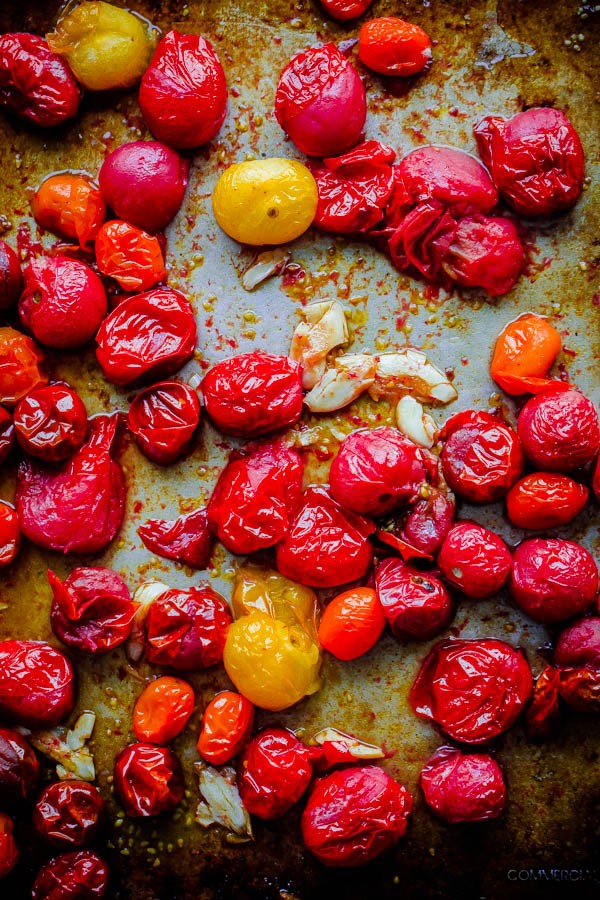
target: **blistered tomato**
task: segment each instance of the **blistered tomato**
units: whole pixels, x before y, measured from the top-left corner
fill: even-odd
[[[127,425],[142,453],[149,459],[158,464],[165,465],[172,463],[188,450],[194,433],[200,421],[200,405],[197,393],[186,384],[172,381],[156,384],[138,393],[130,405],[127,420]]]
[[[299,627],[314,641],[316,641],[319,616],[319,603],[315,592],[310,588],[283,576],[277,571],[266,566],[248,563],[237,568],[232,598],[233,613],[236,618],[248,615],[255,609],[291,627]]]
[[[431,61],[431,40],[425,31],[416,25],[392,16],[371,19],[361,27],[359,35],[359,56],[364,65],[380,74],[391,76],[410,76],[420,73]]]
[[[48,383],[48,376],[44,362],[44,356],[40,348],[32,339],[15,329],[8,327],[0,327],[0,403],[9,406],[13,406],[24,396],[35,387]]]
[[[230,761],[245,745],[250,737],[254,719],[254,708],[251,702],[240,694],[230,691],[222,691],[209,702],[204,711],[197,748],[202,757],[213,765],[221,765]]]
[[[44,180],[36,192],[31,203],[33,216],[40,227],[64,238],[77,240],[82,248],[87,247],[96,237],[104,221],[106,214],[106,205],[98,188],[94,186],[88,175],[74,173],[59,173]]]
[[[12,248],[6,241],[0,240],[0,311],[4,311],[13,307],[17,301],[22,289],[22,275],[20,263],[18,256]]]
[[[14,507],[5,501],[0,500],[0,569],[10,565],[18,553],[20,546],[20,530],[18,516]]]
[[[153,602],[145,622],[145,649],[149,661],[157,665],[167,665],[177,670],[184,671],[210,667],[221,661],[231,616],[224,598],[206,584],[186,590],[168,590]]]
[[[385,626],[385,618],[383,609],[375,591],[369,588],[359,587],[340,593],[328,604],[322,616],[318,634],[319,641],[323,647],[339,659],[346,660],[357,659],[373,647],[379,638]]]
[[[87,427],[87,414],[84,404],[74,390],[66,385],[58,383],[35,388],[19,401],[15,409],[13,419],[17,441],[22,449],[31,456],[35,456],[47,462],[55,462],[71,456],[84,440]]]
[[[202,569],[206,568],[210,560],[212,545],[212,535],[210,531],[206,509],[200,508],[173,520],[149,519],[138,528],[138,533],[146,547],[158,556],[179,561],[191,567]]]
[[[241,799],[246,809],[251,813],[263,819],[273,819],[281,817],[297,802],[307,789],[313,774],[312,761],[315,756],[315,750],[308,748],[290,731],[277,728],[267,728],[252,739],[245,748],[241,757],[238,773],[238,783]]]
[[[5,640],[0,643],[0,711],[3,716],[18,723],[35,728],[52,727],[68,716],[75,703],[73,670],[67,657],[60,651],[41,641]]]
[[[190,685],[181,679],[164,675],[149,683],[137,699],[133,711],[133,731],[138,740],[162,745],[170,743],[183,729],[193,712],[195,701],[194,691]]]
[[[562,631],[557,641],[554,653],[554,664],[563,667],[570,667],[588,665],[600,667],[600,616],[595,615],[582,618]]]
[[[40,766],[35,752],[22,735],[15,731],[5,728],[0,728],[0,802],[3,808],[11,808],[19,805],[31,795],[36,788],[40,775]]]
[[[84,846],[93,842],[103,818],[104,802],[98,790],[94,785],[82,781],[70,780],[51,784],[45,788],[34,807],[33,816],[33,825],[38,836],[47,844],[65,849]]]
[[[506,806],[506,788],[500,767],[490,756],[481,754],[464,754],[454,747],[440,747],[426,762],[421,772],[420,782],[427,805],[441,818],[452,824],[462,822],[477,822],[497,818]]]
[[[378,566],[376,573],[376,590],[386,619],[393,634],[401,640],[413,639],[426,640],[439,633],[450,621],[454,612],[452,599],[447,589],[437,576],[427,571],[421,571],[405,564],[402,560],[389,558]]]
[[[320,0],[321,4],[329,15],[333,18],[339,21],[347,21],[360,16],[372,5],[373,0]]]
[[[503,540],[495,533],[474,522],[464,521],[455,524],[449,531],[445,538],[437,557],[437,564],[445,580],[471,599],[480,599],[494,595],[502,588],[511,570],[512,560],[510,552]]]
[[[33,884],[31,894],[32,900],[94,900],[105,896],[108,889],[109,871],[103,860],[90,850],[81,850],[59,855],[48,861],[40,870]]]
[[[502,389],[512,395],[538,392],[551,384],[551,380],[545,378],[561,347],[561,337],[545,317],[530,313],[526,313],[504,327],[495,343],[490,369],[491,376]]]
[[[515,484],[506,496],[506,507],[509,520],[515,526],[528,529],[544,530],[566,524],[578,515],[585,505],[589,494],[588,488],[565,475],[554,473],[540,473],[527,475]]]
[[[165,278],[166,272],[162,248],[158,238],[135,226],[123,221],[112,220],[101,227],[96,237],[95,250],[98,268],[104,275],[114,278],[125,291],[135,292],[147,290]]]
[[[479,214],[462,218],[458,223],[448,246],[443,248],[440,263],[443,272],[460,285],[470,288],[481,287],[491,296],[500,296],[505,294],[514,286],[520,275],[525,263],[524,249],[516,225],[508,218],[484,216]]]
[[[17,845],[13,835],[13,823],[9,816],[4,813],[0,813],[0,879],[4,878],[15,866],[19,858],[19,853]]]
[[[556,388],[548,388],[530,399],[522,409],[518,420],[517,429],[526,456],[531,463],[541,470],[566,473],[592,462],[600,447],[600,425],[597,411],[593,403],[579,391]]]
[[[561,670],[559,690],[561,699],[574,708],[582,712],[600,712],[600,667],[587,665],[579,667]]]
[[[389,527],[379,529],[377,533],[378,539],[397,550],[405,561],[415,558],[425,558],[431,560],[440,547],[454,520],[455,504],[453,495],[449,492],[428,486],[427,490],[421,490],[426,494],[397,519],[392,519]]]
[[[554,724],[559,715],[559,700],[560,674],[559,670],[547,664],[542,671],[535,682],[531,704],[527,708],[525,712],[525,724],[527,733],[530,738],[542,738],[548,736],[552,730]]]
[[[116,793],[127,815],[131,817],[151,817],[172,809],[181,801],[184,791],[184,780],[180,762],[173,752],[168,748],[140,742],[126,747],[118,756],[115,762],[114,779]]]
[[[46,41],[37,35],[26,33],[3,34],[0,38],[0,104],[13,111],[23,118],[43,127],[57,126],[74,117],[78,110],[82,93],[68,65],[50,49]]]
[[[15,444],[15,432],[12,417],[9,411],[4,407],[0,406],[0,466],[8,457]]]

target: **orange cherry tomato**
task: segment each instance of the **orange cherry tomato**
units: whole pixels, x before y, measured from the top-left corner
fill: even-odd
[[[367,21],[361,28],[359,34],[359,56],[364,65],[378,73],[389,76],[411,76],[419,73],[427,66],[431,59],[431,41],[427,33],[418,26],[395,17],[382,17]]]
[[[48,374],[45,369],[43,353],[37,344],[29,337],[10,327],[0,327],[0,404],[11,407],[34,388],[48,383]]]
[[[495,345],[490,369],[491,376],[506,393],[515,396],[526,393],[537,393],[555,382],[550,379],[545,378],[561,347],[561,337],[545,317],[528,312],[507,325],[500,333]]]
[[[39,226],[64,238],[77,240],[82,248],[87,247],[96,237],[104,221],[106,214],[106,206],[99,189],[93,185],[89,177],[83,174],[63,173],[49,176],[41,185],[32,199],[32,211],[34,218]]]
[[[197,748],[202,757],[211,764],[220,765],[230,761],[243,747],[249,739],[252,729],[254,717],[254,708],[251,702],[240,694],[230,691],[223,691],[215,696],[209,703],[204,712]]]
[[[193,712],[195,700],[193,688],[185,681],[176,677],[164,676],[151,682],[137,699],[133,714],[133,729],[136,737],[139,741],[165,745],[174,739],[182,730]]]
[[[166,272],[163,254],[158,238],[124,221],[114,220],[104,224],[98,234],[95,245],[97,264],[102,273],[115,279],[125,291],[145,291],[157,284],[166,276]]]
[[[567,475],[555,473],[534,473],[524,477],[513,486],[506,496],[507,515],[512,524],[521,528],[543,530],[567,524],[581,512],[590,493],[587,487],[575,481]]]
[[[324,611],[318,631],[318,637],[322,646],[340,660],[352,660],[364,654],[373,647],[379,638],[385,626],[385,617],[382,605],[375,591],[369,588],[357,587],[339,594],[331,601]]]

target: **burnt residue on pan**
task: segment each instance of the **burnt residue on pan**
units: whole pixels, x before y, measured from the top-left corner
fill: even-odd
[[[369,99],[368,137],[380,137],[402,153],[432,141],[475,150],[471,124],[486,112],[507,115],[528,106],[553,105],[565,110],[583,138],[590,184],[577,207],[556,221],[528,225],[529,270],[510,295],[492,304],[472,292],[448,295],[398,273],[372,247],[312,233],[291,245],[292,270],[248,295],[238,277],[253,255],[220,235],[210,212],[210,192],[223,166],[251,155],[298,155],[276,125],[272,110],[277,74],[294,52],[317,41],[354,39],[357,24],[339,25],[324,16],[318,2],[269,0],[158,2],[132,0],[128,4],[162,28],[205,33],[221,55],[231,90],[228,119],[214,143],[194,155],[187,201],[168,231],[170,282],[188,294],[198,314],[201,347],[183,377],[200,374],[214,360],[255,347],[285,353],[301,306],[316,297],[338,298],[349,309],[355,349],[385,350],[410,343],[427,349],[434,362],[451,371],[460,394],[455,409],[501,403],[487,372],[491,337],[520,312],[532,309],[547,314],[563,335],[565,372],[598,402],[600,228],[598,219],[599,15],[578,0],[513,0],[374,2],[373,15],[396,14],[421,24],[435,40],[432,70],[408,84],[389,83],[361,69]],[[206,832],[192,821],[197,788],[192,771],[199,712],[216,691],[229,685],[221,668],[193,676],[199,708],[175,746],[186,768],[188,795],[175,815],[144,823],[124,819],[112,795],[112,767],[115,754],[131,740],[131,710],[151,667],[130,668],[120,650],[96,660],[78,659],[80,708],[99,711],[93,745],[100,787],[109,804],[106,856],[113,870],[112,895],[119,900],[277,900],[437,898],[597,897],[600,878],[600,719],[567,713],[556,735],[539,744],[529,742],[518,725],[494,745],[509,785],[509,805],[500,819],[477,826],[448,826],[436,820],[425,807],[416,785],[421,764],[443,738],[411,713],[406,699],[419,662],[430,645],[402,645],[388,636],[369,655],[349,665],[326,659],[323,691],[284,714],[260,714],[259,724],[276,722],[309,734],[329,724],[389,749],[385,767],[416,795],[408,836],[390,853],[358,871],[326,870],[302,850],[297,809],[277,823],[255,822],[255,843],[231,846],[218,831]],[[3,116],[0,140],[0,230],[25,256],[40,239],[29,215],[29,197],[50,172],[78,168],[95,174],[106,152],[125,141],[148,136],[133,92],[86,98],[76,121],[58,131],[42,132]],[[205,423],[192,454],[165,471],[144,460],[132,445],[122,449],[129,490],[126,528],[105,556],[92,562],[116,567],[132,587],[154,576],[178,586],[197,582],[199,575],[151,556],[141,545],[135,528],[148,517],[177,514],[207,499],[228,447]],[[25,546],[16,565],[1,577],[0,637],[54,639],[49,626],[48,566],[62,576],[79,562]],[[524,648],[536,675],[547,656],[548,632],[523,618],[503,594],[493,601],[463,603],[450,630],[465,637],[495,635]],[[78,388],[90,413],[127,406],[127,395],[104,384],[91,351],[52,357],[54,372]],[[46,31],[56,17],[59,3],[6,0],[0,5],[0,30]],[[308,462],[311,476],[323,478],[340,434],[357,426],[346,415],[309,422],[319,432]],[[46,857],[24,824],[18,832],[25,860],[17,875],[1,884],[0,895],[11,900],[26,898],[32,874]],[[597,508],[561,532],[598,551]],[[233,562],[217,552],[210,578],[219,590],[230,592]],[[514,545],[523,535],[506,524],[499,508],[486,511],[487,521]],[[367,425],[385,421],[387,411],[365,402],[352,411]],[[0,477],[1,496],[10,499],[15,472],[9,468]],[[482,510],[462,510],[481,519]]]

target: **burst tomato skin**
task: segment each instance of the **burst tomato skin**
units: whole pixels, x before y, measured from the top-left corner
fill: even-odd
[[[40,347],[28,336],[10,327],[0,327],[0,403],[6,406],[12,407],[31,390],[48,382],[48,376],[43,353]]]
[[[517,527],[535,530],[545,530],[567,524],[579,514],[587,502],[589,491],[587,487],[562,474],[541,472],[527,475],[515,484],[506,495],[506,510],[510,522]]]
[[[20,733],[7,728],[0,728],[0,802],[3,808],[11,809],[20,805],[35,791],[40,777],[40,766],[35,752]]]
[[[93,852],[89,850],[80,850],[62,854],[51,859],[40,869],[32,887],[31,900],[94,900],[105,896],[108,889],[109,871],[105,862]]]
[[[18,516],[14,507],[5,501],[0,500],[0,570],[11,564],[15,558],[20,548],[21,535]]]
[[[550,388],[529,399],[519,414],[517,429],[527,459],[535,466],[543,471],[567,473],[593,461],[600,448],[600,425],[597,412],[592,402],[578,391]]]
[[[474,522],[462,521],[455,524],[448,533],[437,556],[437,564],[445,580],[471,599],[481,599],[492,596],[502,588],[511,570],[512,560],[510,552],[504,541],[495,533]]]
[[[420,774],[420,784],[427,804],[440,818],[452,824],[463,822],[477,822],[497,818],[506,806],[506,788],[501,769],[492,757],[482,754],[464,754],[456,748],[444,746],[435,751],[425,764]]]
[[[337,595],[327,606],[322,616],[318,631],[319,643],[338,659],[351,660],[360,657],[373,647],[381,635],[385,626],[385,617],[383,609],[375,591],[369,588],[358,587]]]
[[[458,223],[450,244],[441,257],[441,266],[445,274],[461,285],[468,288],[482,287],[491,297],[501,296],[509,292],[519,278],[525,263],[524,249],[516,225],[508,218],[477,215],[463,217]]]
[[[15,444],[15,431],[12,417],[9,411],[4,407],[0,407],[0,465],[2,465],[9,456]]]
[[[13,420],[17,441],[20,447],[31,456],[37,457],[47,462],[56,462],[71,456],[82,444],[86,435],[87,421],[87,413],[83,403],[75,391],[66,385],[58,383],[35,388],[19,401],[14,411]]]
[[[151,606],[145,622],[145,651],[148,659],[152,664],[169,666],[179,671],[188,671],[209,667],[221,661],[228,628],[231,622],[231,615],[224,599],[207,585],[186,590],[170,589],[157,598]]]
[[[302,836],[306,846],[325,866],[340,867],[360,865],[373,859],[394,845],[406,832],[408,818],[412,809],[412,797],[402,785],[392,779],[383,769],[369,765],[348,767],[328,774],[318,780],[310,795],[301,820]]]
[[[181,562],[193,568],[204,569],[209,565],[212,547],[212,537],[205,508],[200,508],[171,521],[155,519],[148,520],[138,528],[138,533],[146,547],[156,555]]]
[[[532,700],[525,712],[525,727],[528,736],[533,739],[545,738],[550,734],[559,715],[559,703],[560,671],[552,666],[546,665],[538,677],[534,685]]]
[[[82,781],[70,780],[51,784],[45,788],[36,803],[33,813],[33,825],[38,836],[47,844],[64,849],[84,846],[92,843],[103,820],[104,802],[98,790],[94,785]]]
[[[394,266],[402,271],[412,266],[427,279],[434,281],[444,281],[445,275],[442,266],[443,261],[451,246],[457,230],[457,222],[440,201],[434,199],[422,201],[405,214],[389,236],[387,248]]]
[[[552,382],[546,376],[561,347],[561,337],[545,317],[530,313],[526,313],[506,325],[500,333],[494,347],[490,368],[490,375],[504,391],[515,396],[529,392],[537,393],[545,387],[551,386]]]
[[[35,728],[53,727],[69,715],[75,703],[73,669],[67,657],[60,651],[41,641],[5,640],[0,643],[0,710],[6,718],[23,725]]]
[[[596,666],[585,665],[561,670],[559,691],[561,699],[577,710],[583,712],[600,712],[600,668]]]
[[[13,833],[13,823],[10,817],[4,813],[0,813],[0,880],[6,876],[15,866],[19,858],[19,851]]]
[[[106,216],[106,205],[99,190],[85,173],[61,173],[47,177],[36,191],[31,203],[32,211],[36,223],[42,228],[67,239],[76,239],[82,248],[88,247],[90,243],[95,240]]]
[[[133,713],[133,730],[138,741],[162,745],[168,744],[182,731],[193,712],[195,701],[194,691],[190,685],[181,679],[169,676],[164,676],[156,679],[148,684],[136,700]]]
[[[372,4],[373,0],[320,0],[321,4],[329,15],[333,18],[339,21],[347,21],[361,16]]]
[[[194,433],[200,421],[200,405],[197,393],[184,383],[172,381],[165,381],[147,388],[138,393],[130,405],[127,418],[128,429],[133,434],[136,444],[147,458],[160,465],[169,465],[187,452]]]
[[[233,759],[247,743],[251,735],[254,719],[254,708],[251,702],[240,694],[232,691],[221,691],[209,702],[204,711],[197,746],[198,751],[204,759],[212,765],[222,765]]]
[[[453,495],[448,491],[429,486],[425,497],[420,498],[406,513],[395,526],[391,534],[392,539],[394,535],[416,552],[409,555],[432,558],[439,549],[454,520],[456,506]],[[390,545],[395,546],[392,540]]]
[[[582,546],[573,542],[556,538],[547,539],[533,538],[525,541],[515,550],[509,588],[512,598],[527,615],[535,621],[547,624],[563,621],[585,611],[595,600],[598,588],[598,568],[591,554]]]
[[[364,65],[380,74],[388,76],[410,76],[418,74],[430,63],[432,55],[430,38],[425,31],[418,26],[398,18],[390,16],[372,19],[364,23],[359,32],[359,56]]]
[[[401,640],[428,640],[446,627],[452,618],[454,611],[452,599],[447,589],[436,575],[418,570],[407,565],[401,560],[391,558],[384,561],[377,567],[375,581],[377,594],[382,605],[385,617],[394,636]]]
[[[115,279],[123,290],[132,292],[147,291],[166,277],[165,263],[161,246],[158,238],[139,228],[124,221],[111,220],[100,227],[96,238],[95,251],[98,268],[104,275]]]
[[[9,244],[5,240],[0,240],[0,311],[3,312],[12,308],[16,303],[20,295],[22,288],[22,275],[20,262],[18,256]]]
[[[268,728],[256,735],[243,749],[238,772],[238,787],[243,804],[250,813],[264,819],[275,819],[281,817],[297,802],[307,789],[313,774],[312,761],[319,752],[307,747],[290,731],[278,728]]]
[[[184,778],[179,760],[169,748],[141,742],[128,745],[118,756],[115,762],[114,777],[115,791],[127,815],[134,818],[155,816],[172,809],[181,801],[184,791]]]
[[[238,437],[252,438],[293,425],[301,417],[303,398],[300,366],[287,357],[275,356],[260,352],[253,352],[221,360],[210,369],[202,381],[201,388],[206,412],[218,430],[226,434]]]
[[[562,631],[557,641],[554,653],[554,663],[559,666],[564,667],[589,665],[600,668],[600,618],[597,614],[580,619]]]

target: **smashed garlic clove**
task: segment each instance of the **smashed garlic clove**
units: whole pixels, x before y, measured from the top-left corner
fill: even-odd
[[[22,733],[26,735],[30,743],[40,752],[58,764],[56,769],[59,780],[78,779],[89,782],[94,781],[96,776],[94,759],[86,743],[92,735],[96,720],[96,715],[92,712],[86,711],[77,720],[73,728],[68,730],[65,726],[58,726],[52,729],[28,732],[28,729],[20,729]]]
[[[397,428],[408,438],[416,444],[430,450],[437,440],[438,430],[435,422],[431,416],[424,412],[422,405],[410,395],[406,395],[400,399],[396,409]]]
[[[241,275],[241,282],[244,289],[250,292],[269,278],[281,272],[290,259],[290,254],[281,248],[265,251],[256,255]]]
[[[238,839],[252,840],[253,836],[250,816],[243,804],[237,786],[235,769],[229,765],[217,769],[200,761],[194,764],[199,780],[200,800],[196,810],[195,821],[204,827],[209,827],[214,824],[220,825],[230,830]]]
[[[309,304],[302,312],[306,321],[299,323],[294,332],[290,350],[290,358],[303,365],[303,386],[305,390],[310,390],[316,385],[325,373],[327,356],[332,350],[348,341],[349,335],[344,308],[336,301],[321,301]]]
[[[422,402],[450,403],[458,397],[458,393],[445,374],[431,364],[423,352],[414,348],[409,347],[399,351],[382,354],[376,357],[377,369],[374,383],[368,394],[375,400],[386,398],[397,399],[401,394],[409,393]]]
[[[334,367],[326,371],[322,378],[305,397],[305,403],[311,412],[324,413],[338,410],[348,405],[372,385],[375,377],[376,369],[375,357],[368,354],[356,354],[338,357],[335,361]]]
[[[340,731],[332,727],[325,727],[312,736],[312,740],[320,746],[329,742],[341,745],[356,759],[381,759],[385,757],[385,754],[381,747],[363,741],[353,736]]]
[[[156,599],[170,589],[168,585],[158,581],[149,581],[141,584],[137,589],[133,597],[133,602],[138,605],[133,622],[133,627],[125,646],[126,656],[132,662],[138,662],[143,654],[144,642],[144,624],[151,606]]]

